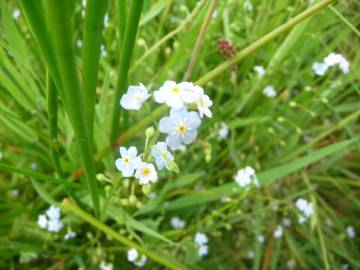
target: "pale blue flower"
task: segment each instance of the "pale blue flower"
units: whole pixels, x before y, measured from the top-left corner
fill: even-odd
[[[197,112],[189,112],[184,108],[182,108],[177,110],[173,109],[170,112],[170,116],[165,117],[160,120],[159,126],[160,132],[164,133],[169,134],[166,139],[166,142],[168,146],[175,148],[179,147],[182,144],[186,144],[186,145],[191,143],[196,139],[197,135],[197,128],[201,125],[201,120]]]
[[[156,164],[159,170],[161,170],[165,167],[168,169],[170,169],[168,163],[168,161],[172,161],[175,159],[174,158],[171,153],[167,150],[167,146],[165,142],[158,142],[152,149],[151,154],[155,159]]]
[[[116,159],[115,164],[117,169],[123,173],[121,174],[125,177],[130,177],[134,174],[134,170],[137,168],[141,161],[141,157],[137,156],[137,151],[136,147],[132,146],[127,150],[125,147],[120,147],[119,151],[120,151],[121,158]]]
[[[50,206],[48,210],[47,209],[46,214],[50,220],[56,220],[60,219],[61,213],[61,212],[60,208],[56,207],[52,205],[53,206]]]

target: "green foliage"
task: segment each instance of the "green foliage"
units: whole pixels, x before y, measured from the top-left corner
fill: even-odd
[[[86,9],[81,1],[55,1],[3,0],[0,6],[0,269],[99,269],[102,262],[112,263],[115,269],[138,269],[127,259],[127,252],[131,247],[149,258],[143,269],[290,269],[335,269],[360,269],[359,233],[360,199],[359,83],[360,43],[358,7],[355,2],[329,0],[313,1],[261,1],[257,0],[123,1],[87,0]],[[204,118],[196,140],[183,151],[173,151],[174,161],[162,154],[170,170],[158,170],[158,183],[142,186],[133,178],[124,178],[114,165],[119,146],[129,147],[133,145],[143,153],[143,160],[153,162],[151,151],[156,142],[165,140],[158,127],[159,119],[170,111],[167,106],[148,101],[139,111],[124,111],[118,102],[128,86],[144,83],[152,94],[167,80],[181,81],[190,77],[212,100],[212,118]],[[350,63],[350,73],[344,74],[336,67],[330,67],[324,76],[315,76],[312,68],[313,62],[320,62],[331,52],[341,53]],[[63,227],[57,234],[41,229],[37,223],[38,216],[44,213],[50,204],[61,207]],[[254,167],[260,185],[253,184],[242,189],[234,180],[237,171],[248,166]],[[294,204],[298,198],[304,198],[313,204],[313,215],[303,224],[299,222],[300,213]],[[201,257],[194,238],[197,231],[208,235],[208,255]],[[224,37],[234,51],[231,56],[222,55],[219,41]],[[273,99],[265,96],[262,90],[272,84],[278,93]],[[173,228],[172,217],[180,217],[185,223],[184,228]],[[218,136],[223,122],[229,127],[229,134],[225,139]],[[254,66],[264,66],[265,73],[262,77],[254,71]],[[283,236],[277,239],[273,233],[280,224]],[[75,231],[77,237],[65,240],[64,234]],[[351,225],[357,234],[353,238],[349,232]]]

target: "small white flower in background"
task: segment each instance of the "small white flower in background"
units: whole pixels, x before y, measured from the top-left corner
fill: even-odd
[[[256,253],[252,250],[249,250],[247,254],[247,257],[250,259],[254,258],[255,254]]]
[[[171,225],[174,229],[183,229],[185,226],[185,221],[181,219],[178,217],[172,217],[170,221]]]
[[[266,96],[270,98],[272,98],[276,97],[277,93],[274,87],[275,86],[270,85],[268,86],[267,86],[263,89],[262,93]]]
[[[102,43],[101,48],[101,55],[102,57],[106,57],[107,56],[107,52],[105,47]]]
[[[69,231],[68,233],[64,235],[64,240],[68,240],[72,238],[75,238],[76,237],[76,233],[72,231]]]
[[[291,259],[292,260],[288,260],[286,264],[288,268],[292,269],[295,268],[296,264],[295,260]]]
[[[228,126],[223,122],[221,122],[221,127],[218,132],[218,135],[220,139],[224,139],[228,136],[229,130]]]
[[[19,10],[17,9],[15,9],[12,14],[12,15],[14,19],[18,19],[19,18],[21,14]]]
[[[282,226],[278,225],[275,230],[273,234],[275,238],[281,238],[283,234],[283,230]]]
[[[141,157],[137,156],[137,151],[136,147],[132,146],[127,150],[125,147],[120,147],[119,150],[121,157],[121,158],[116,159],[115,164],[117,169],[123,173],[121,174],[125,177],[131,177],[134,173],[135,169],[137,168],[141,161]]]
[[[179,109],[183,107],[185,103],[195,103],[195,97],[194,93],[189,90],[193,87],[193,84],[188,82],[183,82],[178,84],[174,81],[165,81],[165,83],[161,86],[159,90],[154,92],[154,97],[156,102],[161,104],[166,103],[170,107],[174,109]]]
[[[127,253],[127,257],[129,262],[134,262],[137,258],[139,254],[138,253],[136,249],[132,248],[133,249],[129,249]]]
[[[202,119],[204,115],[210,118],[212,117],[212,113],[209,108],[210,107],[212,106],[212,102],[210,98],[205,94],[203,88],[199,86],[194,86],[190,91],[194,93],[195,97],[195,102],[197,106],[199,113],[199,114]]]
[[[264,243],[265,239],[264,235],[261,234],[257,236],[257,241],[260,243]]]
[[[52,205],[53,206],[50,206],[46,212],[46,214],[50,220],[56,220],[60,219],[61,213],[61,212],[60,208],[56,207]]]
[[[348,61],[343,57],[342,58],[339,64],[339,68],[341,69],[344,74],[348,74],[350,70],[350,65]]]
[[[142,255],[140,258],[138,251],[135,249],[133,248],[128,250],[127,255],[128,261],[133,263],[135,265],[139,267],[140,267],[144,266],[147,260],[146,256]]]
[[[313,212],[313,204],[302,198],[299,198],[296,202],[296,206],[300,212],[302,212],[306,218],[308,218],[312,216]]]
[[[335,53],[331,52],[333,53],[331,53],[327,56],[324,59],[324,63],[328,65],[329,66],[333,66],[340,63],[341,62],[343,57],[342,56],[342,55]]]
[[[195,242],[200,245],[203,245],[208,243],[208,236],[207,238],[206,234],[199,232],[197,232],[195,236]]]
[[[198,249],[198,255],[201,257],[203,257],[207,255],[208,253],[208,246],[206,245],[200,245]]]
[[[208,244],[208,238],[205,233],[197,232],[195,235],[194,240],[197,245],[198,254],[201,258],[202,257],[208,254],[208,247],[207,242]]]
[[[168,146],[176,148],[183,144],[189,144],[194,141],[197,135],[197,128],[201,125],[201,120],[197,112],[189,112],[184,108],[176,110],[172,109],[170,111],[170,115],[161,119],[159,124],[159,128],[160,132],[164,133],[169,134],[166,139],[166,142]]]
[[[10,190],[10,195],[13,197],[18,197],[19,193],[19,190],[17,189],[14,189]]]
[[[153,200],[157,198],[157,194],[154,192],[148,195],[149,199]]]
[[[167,150],[167,146],[165,142],[157,142],[157,143],[152,149],[151,154],[155,159],[156,164],[159,170],[161,170],[165,167],[168,169],[170,169],[168,163],[169,161],[173,161],[175,159],[174,158],[171,153]]]
[[[346,232],[349,238],[355,238],[356,234],[355,230],[353,226],[349,226],[346,228]]]
[[[104,23],[106,26],[109,22],[109,14],[107,14],[109,13],[105,14],[104,19]]]
[[[253,183],[257,186],[259,186],[259,182],[255,173],[255,171],[252,167],[248,166],[244,168],[239,170],[235,176],[235,182],[241,187],[245,187]]]
[[[123,108],[129,110],[139,110],[144,102],[152,95],[150,94],[149,94],[147,89],[144,85],[140,83],[138,86],[129,86],[127,93],[124,94],[121,99],[120,103]]]
[[[291,224],[291,220],[288,218],[284,218],[282,223],[284,223],[282,224],[286,227],[289,227]]]
[[[37,163],[33,162],[30,164],[30,168],[33,170],[36,170],[38,166]]]
[[[319,76],[324,76],[329,67],[326,63],[315,62],[312,67],[314,73]]]
[[[38,218],[37,222],[39,226],[41,229],[45,229],[47,227],[47,223],[48,223],[46,215],[39,215]]]
[[[155,183],[157,180],[157,173],[153,164],[144,162],[141,162],[138,166],[135,173],[135,177],[139,180],[140,185],[146,185],[151,183]]]
[[[113,270],[113,264],[111,263],[106,263],[103,261],[102,261],[99,266],[100,268],[100,270]]]
[[[78,48],[82,48],[83,44],[82,40],[76,40],[76,45]]]
[[[265,70],[263,66],[258,66],[260,65],[256,66],[255,65],[254,69],[258,76],[259,77],[261,78],[262,77],[265,75]]]
[[[298,222],[301,224],[305,223],[307,220],[308,219],[303,216],[301,216],[298,218]]]
[[[62,229],[63,225],[63,223],[59,220],[53,219],[55,220],[49,220],[47,223],[47,228],[49,232],[58,232]]]

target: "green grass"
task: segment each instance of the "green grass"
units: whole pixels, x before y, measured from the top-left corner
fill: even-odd
[[[149,258],[143,269],[289,269],[292,263],[295,269],[341,269],[347,264],[350,269],[360,269],[359,233],[360,200],[359,79],[360,72],[359,33],[360,20],[357,3],[332,0],[310,1],[272,1],[200,0],[108,1],[88,0],[85,9],[80,1],[47,1],[5,0],[0,5],[0,269],[99,269],[101,262],[112,263],[115,269],[138,269],[127,258],[127,249],[134,248]],[[185,79],[202,86],[213,102],[213,118],[203,118],[197,139],[183,151],[174,151],[173,155],[180,172],[158,171],[159,180],[149,188],[142,188],[134,178],[125,179],[113,163],[119,157],[118,146],[135,146],[147,158],[152,144],[165,139],[163,134],[146,137],[146,130],[152,126],[157,132],[159,120],[169,112],[169,107],[155,103],[152,96],[139,111],[127,111],[120,107],[120,99],[130,85],[144,84],[153,93],[167,80],[181,81]],[[329,69],[325,76],[315,76],[312,70],[313,63],[322,61],[330,52],[340,53],[350,61],[350,73],[344,74],[334,67]],[[61,207],[63,227],[58,234],[49,232],[38,227],[37,218],[51,205]],[[234,176],[238,170],[247,166],[254,167],[261,186],[252,185],[243,190],[235,183]],[[300,224],[295,202],[300,196],[313,203],[314,213],[306,223]],[[205,232],[209,239],[209,255],[199,258],[194,239],[196,232]],[[219,52],[219,38],[227,38],[235,47],[235,55],[228,59]],[[169,223],[176,215],[187,223],[183,229],[174,229]],[[268,98],[261,93],[267,85],[273,85],[277,92],[276,98]],[[229,136],[222,140],[217,135],[223,121],[229,126]],[[265,76],[259,77],[253,69],[258,64],[265,68]],[[282,225],[283,237],[275,238],[273,234],[278,225]],[[70,229],[78,235],[65,242],[64,236]],[[351,239],[346,230],[351,225],[357,235]],[[12,14],[18,8],[22,14],[16,18]],[[282,224],[286,218],[292,223],[288,226]],[[150,200],[149,193],[156,193],[157,197]],[[264,236],[264,242],[258,242],[258,235]]]

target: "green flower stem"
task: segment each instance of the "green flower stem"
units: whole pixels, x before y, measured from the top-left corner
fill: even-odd
[[[55,1],[46,1],[49,18],[48,22],[51,39],[53,43],[54,53],[58,66],[62,86],[64,90],[65,106],[71,122],[74,131],[79,153],[82,164],[85,170],[86,181],[93,203],[96,215],[99,216],[99,194],[97,181],[95,175],[95,171],[93,159],[92,143],[88,132],[89,128],[85,117],[84,104],[84,99],[80,88],[80,84],[77,75],[74,51],[72,41],[71,17],[71,13],[69,9],[69,2]]]
[[[89,130],[90,137],[92,138],[93,134],[94,114],[96,98],[96,89],[98,78],[98,72],[100,52],[102,37],[103,24],[105,15],[109,0],[88,0],[86,6],[85,20],[83,42],[83,53],[82,57],[83,71],[83,89],[85,97],[85,112]]]
[[[121,95],[126,89],[128,84],[128,73],[132,55],[140,17],[143,4],[143,0],[135,0],[131,2],[130,13],[127,21],[125,33],[121,48],[120,55],[118,82],[114,97],[113,107],[113,111],[111,128],[110,139],[112,143],[116,139],[118,132],[118,126],[120,114],[120,107],[119,103]]]
[[[196,41],[195,46],[192,52],[191,58],[186,72],[184,76],[184,81],[188,80],[191,76],[194,68],[197,61],[196,61],[200,51],[201,46],[204,40],[206,32],[211,21],[212,17],[213,14],[218,4],[219,0],[212,0],[206,14],[205,18],[201,27],[200,32]]]
[[[64,199],[62,203],[61,202],[61,207],[65,210],[69,211],[78,216],[98,229],[102,231],[108,236],[118,241],[126,246],[130,247],[135,249],[142,254],[168,268],[178,270],[189,269],[173,259],[171,259],[167,256],[162,256],[134,242],[122,235],[118,233],[112,229],[90,215],[74,204],[69,201],[68,199]]]
[[[223,63],[196,81],[195,84],[202,85],[218,76],[231,67],[258,49],[287,31],[310,16],[316,13],[329,5],[337,0],[323,0],[288,21],[277,28],[256,41],[235,55],[235,57]]]

